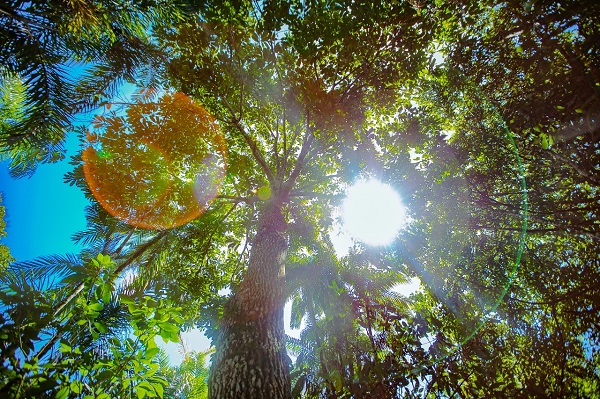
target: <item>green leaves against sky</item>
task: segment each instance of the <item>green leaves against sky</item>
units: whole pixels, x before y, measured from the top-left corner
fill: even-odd
[[[90,200],[87,229],[73,237],[87,247],[80,255],[54,256],[11,264],[1,277],[1,393],[14,397],[45,395],[53,397],[202,397],[205,393],[204,354],[193,354],[178,369],[154,364],[160,356],[153,337],[176,341],[178,330],[200,326],[219,348],[219,334],[232,306],[223,288],[236,295],[245,278],[263,213],[278,205],[285,221],[285,296],[292,304],[292,326],[303,328],[298,339],[289,338],[291,397],[316,398],[413,397],[596,397],[599,384],[599,224],[600,8],[596,1],[511,1],[205,2],[191,5],[161,1],[136,3],[135,12],[118,2],[93,1],[10,2],[0,7],[0,147],[15,176],[31,175],[37,163],[60,161],[65,134],[78,134],[86,154],[72,158],[73,170],[65,180],[82,188]],[[366,176],[379,179],[401,193],[413,223],[388,247],[370,247],[357,243],[343,257],[337,254],[330,236],[345,187]],[[193,217],[177,218],[195,189],[178,182],[197,179],[201,156],[219,154],[218,188],[207,193]],[[213,144],[197,134],[203,124],[170,100],[185,97],[187,106],[205,110],[219,137]],[[170,222],[131,223],[136,214],[164,206]],[[105,168],[94,174],[115,197],[103,202],[85,169],[85,162]],[[414,277],[421,281],[421,289],[407,297],[395,288]],[[118,95],[124,81],[137,87],[137,96]],[[167,93],[145,100],[142,93]],[[251,388],[253,381],[231,381]],[[179,391],[175,381],[187,381]]]

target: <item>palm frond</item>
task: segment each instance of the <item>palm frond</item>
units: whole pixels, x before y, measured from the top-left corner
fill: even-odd
[[[4,59],[3,65],[8,72],[17,74],[22,80],[26,91],[25,101],[22,105],[24,117],[5,125],[0,133],[0,148],[2,152],[8,153],[11,159],[9,170],[13,177],[30,176],[35,170],[35,165],[40,162],[55,162],[65,156],[63,143],[66,131],[69,130],[71,113],[73,108],[72,97],[73,85],[63,65],[69,60],[61,55],[63,51],[53,32],[36,29],[24,32],[21,25],[12,18],[1,34],[7,41],[0,51]]]
[[[89,257],[93,257],[99,253],[110,255],[114,260],[118,260],[127,253],[129,249],[139,245],[154,235],[152,231],[147,230],[137,229],[119,220],[112,216],[96,202],[95,202],[85,208],[85,212],[87,223],[87,229],[75,233],[71,236],[72,240],[78,244],[83,245],[86,249],[82,252]]]
[[[382,305],[386,305],[398,310],[406,310],[412,304],[409,298],[402,294],[393,290],[386,290],[381,290],[380,296],[381,300],[379,301]]]
[[[66,276],[70,275],[75,267],[82,267],[84,263],[79,256],[72,254],[59,254],[39,257],[32,260],[16,262],[11,264],[6,271],[0,277],[0,284],[5,285],[11,283],[11,279],[16,275],[23,275],[27,282],[31,285],[42,291],[52,288],[57,288],[63,285],[62,281]]]
[[[102,100],[117,92],[123,81],[133,82],[137,75],[149,74],[147,83],[154,86],[157,81],[156,74],[160,69],[160,57],[156,45],[149,40],[151,26],[183,18],[182,6],[160,2],[129,5],[134,9],[126,9],[117,3],[105,2],[101,10],[84,1],[74,2],[51,2],[35,0],[30,2],[10,2],[2,6],[0,17],[0,64],[3,70],[17,74],[24,82],[26,96],[22,105],[22,117],[0,122],[0,153],[11,160],[9,167],[10,173],[15,177],[32,176],[38,163],[55,162],[64,158],[64,141],[66,133],[71,130],[75,114],[96,108]],[[71,78],[72,74],[65,68],[75,62],[93,65],[91,71],[76,84]]]
[[[78,112],[89,112],[99,107],[101,103],[110,101],[116,97],[124,82],[135,83],[142,70],[150,72],[157,68],[152,66],[157,64],[161,54],[156,47],[149,43],[123,36],[119,36],[105,54],[81,79],[76,88],[76,95],[79,99],[77,106]],[[155,79],[146,78],[148,86],[156,85]]]

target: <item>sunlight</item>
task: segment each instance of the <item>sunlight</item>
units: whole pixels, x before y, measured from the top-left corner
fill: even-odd
[[[408,224],[407,208],[403,205],[399,196],[393,188],[376,180],[360,180],[348,189],[342,205],[342,218],[344,227],[352,237],[369,245],[386,245],[392,242],[400,230]]]

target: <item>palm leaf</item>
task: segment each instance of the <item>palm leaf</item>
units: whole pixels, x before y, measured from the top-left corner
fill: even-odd
[[[5,285],[16,282],[12,279],[17,275],[22,275],[25,280],[31,285],[42,291],[63,286],[62,280],[67,276],[73,273],[73,269],[77,267],[83,267],[84,263],[79,256],[72,254],[59,254],[39,257],[32,260],[16,262],[11,264],[4,274],[0,275],[0,284]]]
[[[26,96],[23,106],[23,118],[0,123],[0,153],[11,159],[9,170],[14,177],[32,176],[39,162],[56,162],[64,157],[64,140],[77,113],[92,110],[105,98],[116,92],[124,80],[133,82],[137,76],[146,73],[156,77],[160,58],[155,45],[148,39],[150,32],[149,27],[180,19],[185,15],[179,5],[153,1],[142,4],[131,4],[127,10],[117,3],[104,2],[101,9],[85,1],[53,2],[35,0],[31,2],[11,2],[3,5],[0,15],[0,64],[3,70],[17,74],[25,84]],[[92,64],[91,72],[84,76],[76,86],[70,77],[72,72],[64,68],[75,62]],[[156,82],[157,78],[151,77],[147,82]]]

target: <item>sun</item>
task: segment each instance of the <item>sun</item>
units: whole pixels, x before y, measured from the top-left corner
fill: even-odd
[[[369,245],[383,246],[392,242],[400,230],[408,225],[409,221],[406,207],[402,202],[397,192],[390,186],[374,179],[368,180],[359,180],[347,190],[346,197],[343,202],[341,211],[343,226],[350,236]]]

